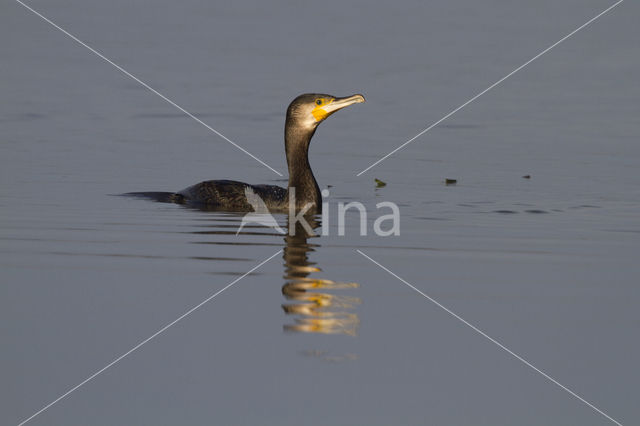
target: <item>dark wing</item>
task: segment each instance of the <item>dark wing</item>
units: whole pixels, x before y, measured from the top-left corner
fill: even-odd
[[[247,200],[246,189],[251,188],[255,195],[259,196],[264,202],[268,209],[275,210],[282,209],[286,204],[286,190],[280,187],[271,185],[251,185],[243,182],[228,180],[215,180],[211,181],[205,181],[182,190],[178,194],[184,197],[185,202],[192,204],[202,204],[213,207],[218,207],[225,210],[236,211],[254,211],[252,204]]]

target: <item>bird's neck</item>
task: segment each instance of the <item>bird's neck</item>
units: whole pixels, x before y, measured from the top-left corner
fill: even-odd
[[[311,139],[315,133],[315,129],[307,131],[286,124],[285,129],[285,146],[289,175],[288,188],[295,188],[296,208],[300,209],[304,208],[310,202],[312,205],[308,212],[320,212],[321,206],[321,196],[319,188],[311,169],[308,158],[308,151]]]

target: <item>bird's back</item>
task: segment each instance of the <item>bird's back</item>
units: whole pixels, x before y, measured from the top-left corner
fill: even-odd
[[[248,187],[255,195],[259,196],[269,210],[286,210],[287,204],[287,192],[285,188],[273,185],[252,185],[242,182],[230,180],[213,180],[201,182],[178,192],[184,198],[184,202],[191,204],[201,204],[210,207],[217,207],[234,211],[254,211],[253,206],[247,198],[246,191]]]

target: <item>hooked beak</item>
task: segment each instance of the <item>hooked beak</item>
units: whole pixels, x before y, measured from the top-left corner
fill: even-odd
[[[361,103],[365,102],[364,96],[360,94],[356,94],[348,97],[336,98],[331,102],[322,108],[326,111],[327,115],[329,115],[341,109],[356,103]]]
[[[321,122],[329,116],[335,112],[339,110],[355,103],[360,103],[365,102],[364,96],[358,94],[347,97],[339,98],[335,98],[331,101],[325,105],[316,107],[312,112],[313,115],[316,121],[316,124]]]

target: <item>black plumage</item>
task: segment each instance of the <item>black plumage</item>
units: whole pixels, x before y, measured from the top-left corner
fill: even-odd
[[[295,210],[307,209],[308,213],[320,213],[322,204],[320,191],[310,166],[308,156],[309,145],[318,125],[334,112],[347,106],[365,101],[362,95],[339,98],[324,94],[303,94],[294,99],[288,107],[285,123],[285,146],[289,175],[288,188],[295,192]],[[143,197],[162,202],[168,202],[198,206],[219,210],[234,211],[252,211],[256,209],[246,194],[259,196],[270,211],[287,211],[289,207],[289,191],[285,188],[273,185],[254,185],[232,180],[211,180],[196,184],[176,193],[166,192],[136,192],[123,195]]]

